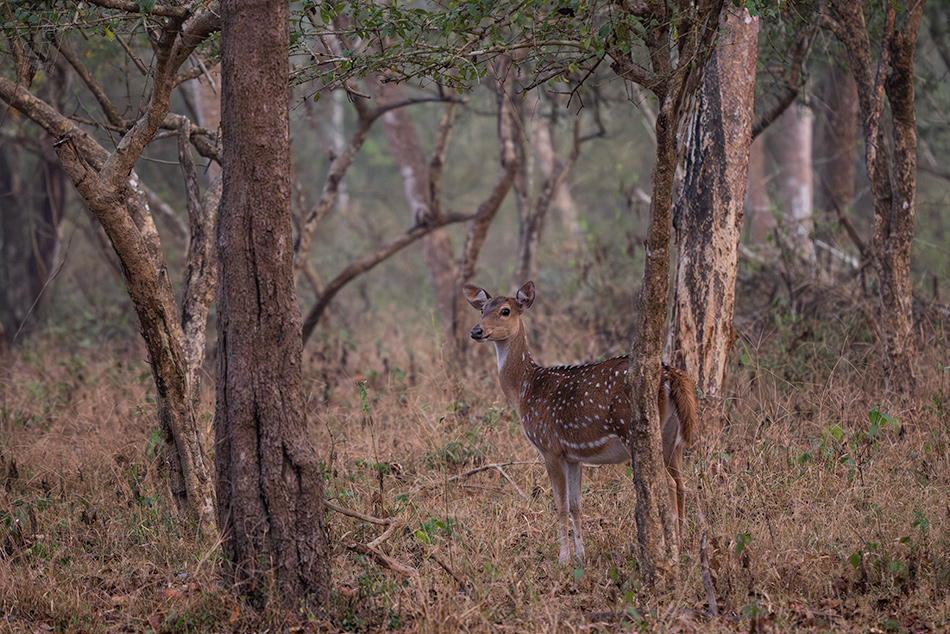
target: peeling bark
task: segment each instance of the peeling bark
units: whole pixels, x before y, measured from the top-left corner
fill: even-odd
[[[725,10],[720,23],[721,40],[707,67],[686,146],[685,181],[674,215],[678,254],[673,303],[673,317],[668,346],[673,365],[685,369],[707,399],[717,400],[721,395],[729,354],[734,343],[733,320],[739,242],[742,225],[750,152],[758,27],[758,19],[750,16],[746,10]]]

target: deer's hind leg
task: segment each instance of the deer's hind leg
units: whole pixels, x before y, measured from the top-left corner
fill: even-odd
[[[668,484],[671,508],[673,509],[676,516],[677,526],[677,537],[682,540],[684,527],[685,513],[685,486],[682,474],[682,459],[683,449],[681,445],[674,448],[666,463],[666,467],[668,474]]]

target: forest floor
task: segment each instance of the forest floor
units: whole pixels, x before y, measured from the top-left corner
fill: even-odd
[[[11,349],[0,378],[0,632],[550,632],[559,631],[728,632],[950,632],[950,353],[943,319],[922,312],[918,399],[901,410],[882,404],[881,352],[870,300],[817,298],[794,307],[775,305],[755,317],[736,320],[740,336],[723,401],[703,404],[699,437],[686,455],[687,521],[678,574],[660,589],[643,586],[637,563],[634,488],[629,468],[619,465],[585,469],[583,491],[586,565],[582,568],[558,566],[555,519],[548,477],[498,388],[493,352],[488,345],[470,348],[461,390],[451,390],[435,350],[383,332],[360,343],[324,338],[304,351],[313,438],[325,467],[326,498],[339,507],[391,522],[379,525],[329,510],[326,519],[334,557],[331,605],[254,612],[219,584],[220,550],[216,536],[196,533],[178,522],[163,473],[154,392],[143,346],[131,336],[91,343],[50,336]],[[549,364],[592,360],[600,336],[534,309],[528,323],[538,360]],[[720,616],[710,616],[699,554],[704,533]],[[213,407],[210,389],[202,405],[210,450]],[[360,547],[382,537],[374,547],[384,558]]]

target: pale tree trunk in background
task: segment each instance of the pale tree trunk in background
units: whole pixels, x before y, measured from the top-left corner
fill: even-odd
[[[782,226],[784,235],[787,240],[786,248],[805,266],[804,270],[810,273],[814,272],[815,253],[812,238],[813,228],[812,141],[812,126],[813,116],[810,109],[795,102],[777,120],[778,129],[773,137],[780,166],[780,186],[784,201]]]
[[[820,218],[830,229],[823,232],[823,237],[837,248],[834,228],[840,225],[841,220],[850,209],[855,198],[856,148],[859,104],[856,85],[852,74],[838,65],[833,63],[826,74],[823,84],[821,105],[817,109],[814,150],[815,184],[815,209]]]
[[[420,239],[424,261],[430,278],[443,337],[443,360],[450,377],[456,376],[462,352],[461,338],[455,327],[453,316],[460,313],[464,304],[463,298],[456,285],[457,269],[447,228],[440,228]],[[417,130],[407,107],[390,110],[382,116],[383,126],[394,158],[401,170],[404,194],[415,224],[424,224],[432,218],[432,193],[427,156],[421,145]],[[403,101],[405,97],[403,88],[397,83],[385,83],[375,78],[368,78],[366,82],[380,106]]]
[[[881,325],[884,347],[883,363],[887,396],[905,407],[913,403],[916,386],[915,358],[917,346],[913,331],[913,288],[910,272],[911,249],[914,233],[917,159],[917,133],[914,100],[914,58],[924,2],[913,2],[900,12],[901,26],[895,30],[896,12],[893,4],[887,4],[881,55],[875,64],[861,0],[835,0],[830,3],[829,25],[846,49],[859,96],[861,119],[864,125],[865,161],[875,209],[875,226],[872,255],[878,277],[881,306]],[[893,135],[893,148],[887,144],[880,122],[884,107],[884,95],[889,102]]]
[[[545,220],[559,193],[566,191],[564,185],[576,161],[579,151],[576,121],[571,146],[571,153],[563,159],[557,155],[553,137],[554,118],[541,112],[542,103],[540,89],[533,89],[525,99],[519,99],[516,93],[510,98],[511,114],[523,123],[514,129],[512,140],[515,144],[517,153],[524,156],[514,182],[519,222],[519,235],[512,290],[517,289],[534,276],[536,253]],[[525,127],[532,132],[531,144],[534,152],[530,155],[525,151],[523,133]],[[537,185],[535,176],[538,171],[542,177],[541,182]],[[568,204],[574,204],[567,191]],[[531,155],[539,160],[535,161],[529,160]]]
[[[752,142],[749,150],[748,173],[744,215],[748,229],[747,236],[748,243],[752,245],[761,245],[767,242],[768,236],[772,235],[776,227],[775,219],[772,214],[771,207],[765,180],[765,138],[760,134]]]
[[[323,476],[316,451],[310,442],[303,394],[301,317],[293,278],[293,239],[291,229],[291,177],[287,90],[288,86],[289,6],[283,0],[227,0],[222,3],[222,125],[224,185],[219,217],[217,310],[218,316],[217,394],[215,418],[215,458],[226,584],[257,607],[278,601],[296,611],[304,600],[323,607],[330,596],[330,555],[324,524]]]
[[[557,155],[554,142],[555,118],[551,116],[535,116],[531,121],[531,130],[533,142],[534,155],[539,171],[544,179],[551,179],[562,162]],[[554,191],[553,203],[559,212],[566,235],[564,247],[572,254],[582,242],[583,238],[579,220],[579,211],[571,190],[569,175],[565,175]],[[552,107],[559,107],[557,103]]]
[[[525,153],[520,134],[514,138],[524,158],[514,185],[518,209],[519,223],[519,240],[512,287],[513,291],[534,277],[536,253],[544,223],[552,205],[558,206],[567,235],[562,245],[564,256],[570,258],[578,246],[581,234],[577,208],[567,183],[579,152],[576,117],[570,155],[564,158],[560,157],[555,146],[554,130],[556,125],[554,113],[545,113],[541,89],[535,88],[522,100],[517,99],[512,105],[512,111],[517,114],[530,132],[531,154]],[[540,185],[536,185],[536,174],[541,176]]]
[[[757,48],[758,18],[751,17],[746,10],[737,10],[728,5],[720,21],[721,40],[706,68],[694,120],[686,143],[685,178],[680,198],[674,211],[674,224],[678,246],[676,279],[673,301],[673,317],[668,346],[673,365],[685,369],[705,396],[714,402],[720,396],[730,351],[734,342],[733,320],[738,254],[745,198],[750,147]]]

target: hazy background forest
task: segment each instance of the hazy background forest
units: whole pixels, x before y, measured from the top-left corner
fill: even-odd
[[[221,543],[208,527],[182,520],[169,481],[150,358],[114,246],[63,170],[53,144],[66,142],[0,90],[0,610],[0,632],[443,631],[937,631],[950,627],[950,456],[948,302],[950,287],[950,18],[946,1],[925,6],[914,63],[918,141],[915,221],[911,263],[917,389],[909,403],[886,398],[877,278],[870,259],[875,221],[857,101],[843,48],[809,4],[779,3],[758,17],[754,122],[765,126],[751,146],[736,286],[735,337],[718,399],[701,400],[701,432],[686,456],[687,524],[679,578],[664,588],[645,588],[638,567],[630,470],[617,465],[585,470],[584,495],[588,566],[557,567],[557,534],[547,475],[499,390],[493,349],[465,340],[479,316],[465,304],[449,325],[426,247],[450,244],[451,264],[463,268],[475,221],[455,222],[383,259],[326,297],[341,272],[425,223],[411,202],[413,184],[398,126],[411,126],[430,171],[448,120],[453,122],[438,173],[438,205],[445,216],[474,215],[487,203],[501,172],[498,78],[489,69],[459,90],[424,78],[384,85],[382,72],[340,81],[310,69],[335,44],[312,33],[303,12],[293,14],[290,94],[294,238],[309,245],[294,262],[299,306],[305,317],[322,297],[329,301],[303,347],[307,427],[323,468],[326,500],[365,515],[326,514],[333,578],[329,605],[256,612],[220,585]],[[506,194],[466,281],[506,294],[533,278],[539,297],[526,320],[536,359],[544,365],[585,362],[629,352],[644,264],[655,151],[656,99],[606,66],[539,83],[543,70],[526,64],[510,71],[524,145],[523,182]],[[122,3],[89,9],[4,4],[0,75],[11,86],[21,83],[110,152],[141,113],[154,80],[156,30]],[[163,127],[134,164],[136,185],[154,222],[167,277],[181,302],[189,269],[189,212],[202,195],[214,205],[220,89],[216,39],[189,55],[170,97],[170,116],[190,119]],[[198,434],[211,455],[215,406],[215,307],[211,304],[194,402]],[[327,180],[367,112],[388,99],[418,101],[376,118],[329,200]],[[522,265],[525,204],[539,205],[552,171],[567,166],[542,213],[528,272]],[[882,4],[866,3],[870,42],[876,51],[885,29]],[[182,134],[193,140],[194,180],[183,177]],[[705,572],[719,602],[720,617],[711,618]]]

